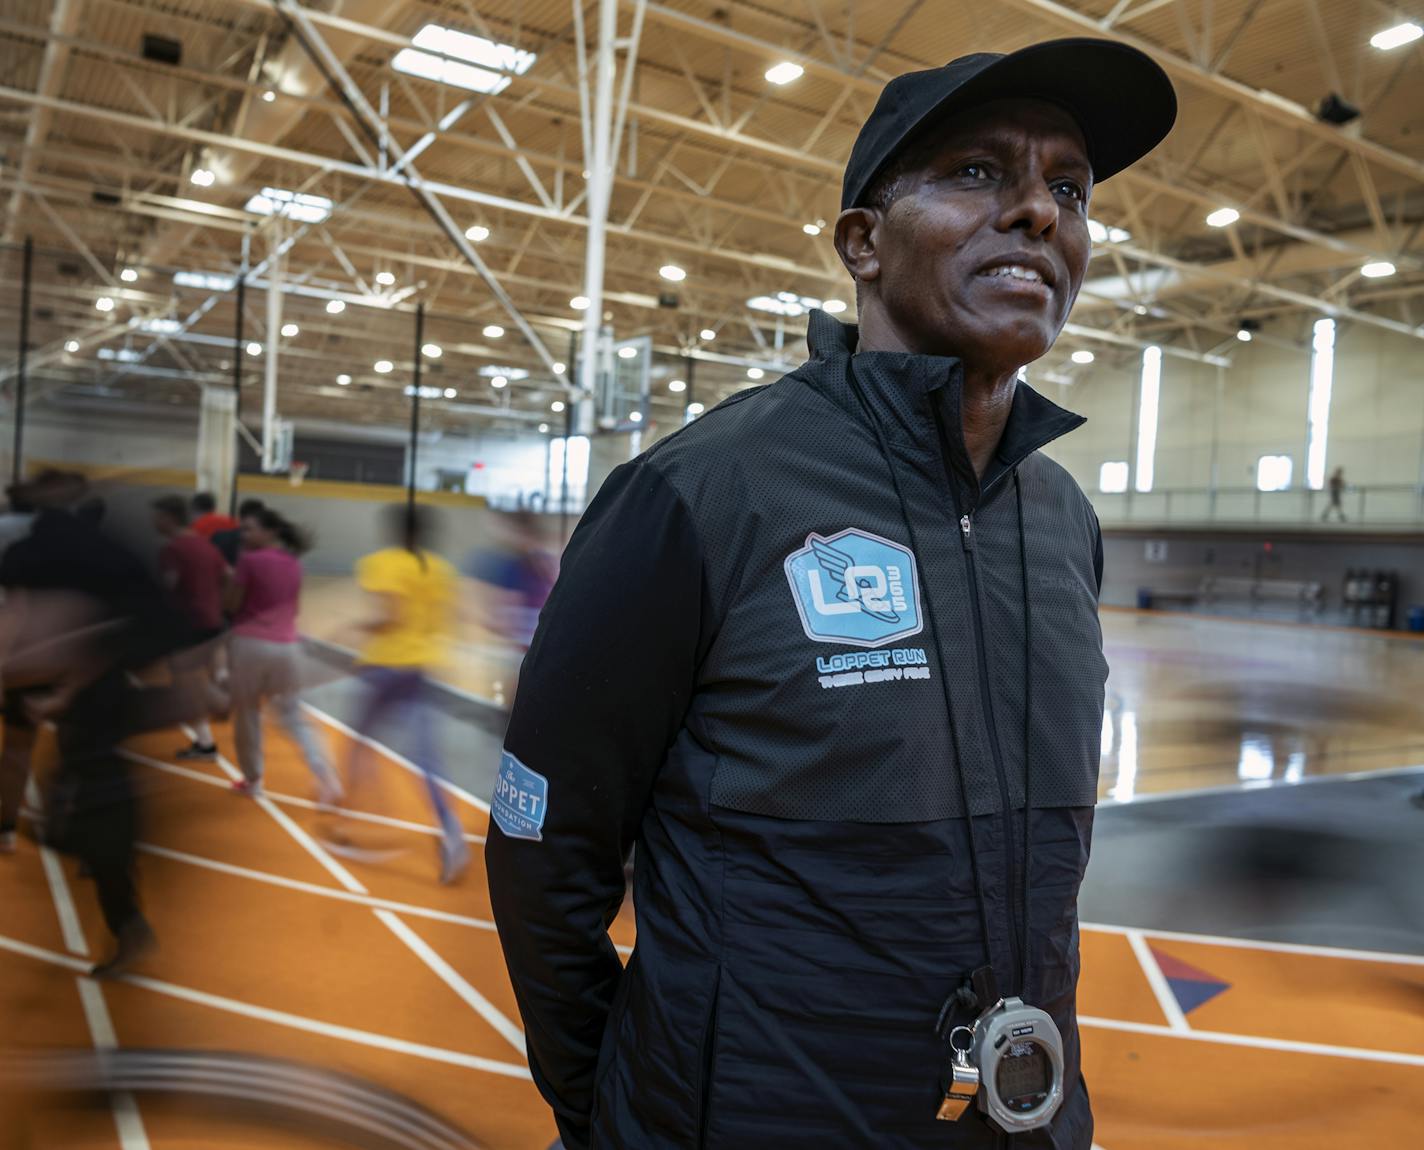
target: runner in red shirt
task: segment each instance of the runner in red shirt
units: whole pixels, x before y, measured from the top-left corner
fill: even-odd
[[[193,496],[191,503],[193,518],[190,525],[192,532],[204,539],[210,539],[215,532],[235,530],[239,523],[231,516],[217,512],[215,498],[210,493],[202,492]]]
[[[165,541],[159,556],[159,565],[164,583],[192,629],[194,646],[175,662],[179,670],[196,672],[211,680],[213,655],[226,627],[222,603],[227,564],[220,552],[188,524],[187,509],[181,497],[175,495],[161,498],[152,503],[155,528]],[[212,760],[217,752],[210,725],[205,717],[195,723],[195,737],[192,744],[177,753],[179,760]]]

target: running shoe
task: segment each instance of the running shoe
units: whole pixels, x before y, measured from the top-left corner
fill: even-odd
[[[15,831],[11,830],[0,832],[0,854],[12,854],[16,852],[17,846],[17,835]]]
[[[217,756],[217,749],[215,744],[205,746],[194,741],[188,746],[178,751],[175,756],[180,762],[197,761],[214,761]]]
[[[156,937],[151,927],[141,915],[136,915],[121,929],[115,951],[109,959],[93,967],[90,972],[92,978],[101,980],[118,978],[127,972],[133,964],[152,951],[157,945]]]
[[[253,798],[260,798],[263,794],[263,788],[260,780],[251,780],[244,778],[232,782],[232,789],[234,793]]]
[[[470,864],[471,853],[463,838],[453,838],[441,839],[439,850],[440,854],[440,882],[444,885],[450,885],[458,881]]]

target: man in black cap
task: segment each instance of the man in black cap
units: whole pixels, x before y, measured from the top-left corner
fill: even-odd
[[[1144,155],[1168,133],[1176,112],[1170,81],[1144,54],[1107,41],[1071,40],[976,56],[891,81],[861,131],[846,172],[835,246],[858,285],[859,328],[811,313],[808,362],[774,384],[740,394],[611,475],[579,525],[526,660],[497,776],[487,851],[492,902],[527,1034],[531,1069],[570,1150],[1026,1147],[1089,1150],[1093,1122],[1079,1070],[1077,892],[1088,857],[1106,670],[1097,615],[1102,540],[1091,505],[1070,477],[1038,450],[1083,422],[1016,380],[1019,369],[1049,350],[1066,320],[1089,263],[1088,206],[1094,185]],[[624,861],[636,843],[637,946],[625,971],[605,930],[624,898]]]

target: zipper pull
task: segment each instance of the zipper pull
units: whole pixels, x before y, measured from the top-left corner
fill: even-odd
[[[967,513],[960,518],[959,523],[962,535],[962,542],[966,550],[973,550],[972,525],[971,518]]]

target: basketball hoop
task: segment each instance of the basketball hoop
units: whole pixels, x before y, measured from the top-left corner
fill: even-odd
[[[289,470],[289,478],[290,484],[294,487],[300,487],[309,469],[309,464],[297,461],[293,461]]]

